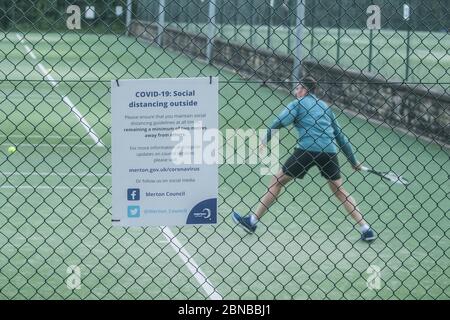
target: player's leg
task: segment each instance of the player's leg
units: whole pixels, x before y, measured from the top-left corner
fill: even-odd
[[[267,211],[271,205],[275,202],[281,191],[284,185],[285,185],[294,178],[284,173],[283,170],[281,170],[272,178],[267,191],[265,195],[261,198],[260,203],[255,213],[245,217],[241,216],[237,212],[233,212],[232,215],[233,220],[241,226],[245,230],[250,233],[254,232],[256,229],[256,225],[259,220]]]
[[[303,177],[307,171],[313,164],[311,154],[302,150],[296,149],[283,166],[281,170],[272,178],[267,191],[261,199],[257,209],[254,214],[244,217],[235,212],[232,213],[233,220],[250,233],[256,231],[256,225],[260,218],[267,212],[270,207],[276,200],[284,186],[294,178],[303,178]]]
[[[359,224],[361,233],[361,239],[369,242],[375,240],[376,237],[373,231],[364,219],[353,197],[347,192],[343,186],[343,182],[340,178],[336,180],[328,180],[329,187],[338,200],[342,203],[345,209],[352,218]]]
[[[328,185],[335,196],[344,207],[347,212],[356,222],[359,225],[363,241],[371,241],[375,239],[375,235],[373,231],[364,219],[360,210],[359,209],[355,200],[344,188],[340,173],[340,168],[337,155],[324,153],[317,159],[317,164],[321,172],[322,176],[328,180]]]
[[[364,219],[353,197],[347,192],[343,186],[343,182],[341,178],[337,180],[328,180],[328,184],[331,190],[336,197],[343,205],[345,209],[349,214],[361,227],[367,224]]]
[[[268,190],[264,196],[262,197],[259,205],[252,218],[258,220],[265,214],[278,197],[283,187],[289,182],[295,178],[302,179],[309,169],[314,163],[314,153],[309,152],[296,148],[294,152],[283,165],[281,170],[273,177],[269,185]]]
[[[255,213],[255,215],[258,220],[265,214],[270,207],[275,201],[279,195],[283,187],[294,178],[283,172],[281,169],[272,179],[269,185],[268,190],[265,195],[261,199],[260,203]]]

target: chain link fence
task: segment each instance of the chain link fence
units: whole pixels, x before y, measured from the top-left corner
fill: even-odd
[[[7,1],[0,0],[0,139],[0,298],[5,299],[434,299],[448,299],[450,290],[449,191],[450,91],[450,14],[446,0],[381,0],[377,1],[291,0],[239,0]],[[111,141],[110,80],[119,79],[219,76],[219,130],[268,127],[284,107],[294,99],[290,91],[306,74],[318,80],[317,96],[329,104],[351,144],[358,160],[381,171],[394,171],[411,182],[405,187],[376,175],[353,170],[342,153],[338,153],[345,189],[355,198],[365,218],[379,236],[371,245],[361,241],[359,230],[315,167],[303,178],[290,183],[261,221],[255,234],[247,235],[231,220],[231,211],[252,213],[267,189],[270,177],[260,176],[255,165],[226,163],[219,166],[219,218],[216,226],[123,228],[111,226]],[[280,130],[280,163],[286,162],[298,140],[294,128]]]

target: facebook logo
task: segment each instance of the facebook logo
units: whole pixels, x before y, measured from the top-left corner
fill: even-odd
[[[140,200],[140,189],[139,189],[129,188],[131,189],[127,189],[127,199],[130,201],[135,201]]]
[[[128,217],[131,218],[139,218],[140,216],[140,207],[138,206],[128,206]]]

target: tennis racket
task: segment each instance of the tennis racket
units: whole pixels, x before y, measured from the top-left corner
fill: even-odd
[[[384,179],[396,184],[404,185],[408,185],[410,183],[408,180],[401,176],[391,171],[387,172],[383,172],[379,171],[366,167],[362,166],[361,170],[378,175]]]

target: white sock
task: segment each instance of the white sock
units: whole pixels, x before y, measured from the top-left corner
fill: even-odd
[[[251,214],[250,217],[250,222],[252,225],[256,225],[256,224],[258,221],[259,220],[255,214]]]
[[[368,224],[363,224],[365,225],[360,226],[361,233],[363,233],[371,228],[370,227]]]

